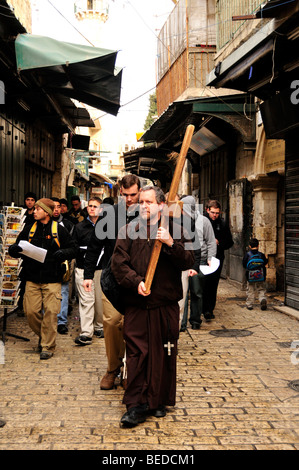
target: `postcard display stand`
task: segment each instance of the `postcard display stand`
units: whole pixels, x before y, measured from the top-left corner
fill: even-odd
[[[22,258],[11,258],[8,253],[8,247],[16,242],[18,236],[24,226],[24,221],[25,209],[20,207],[16,207],[12,204],[11,206],[5,206],[2,211],[0,211],[0,291],[0,309],[4,311],[2,337],[4,344],[5,340],[5,335],[28,341],[29,339],[6,332],[6,328],[8,313],[8,311],[16,308],[18,303],[20,286],[19,274],[21,270]]]

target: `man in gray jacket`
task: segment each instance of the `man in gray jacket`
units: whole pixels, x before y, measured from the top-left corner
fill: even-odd
[[[208,219],[199,213],[196,209],[195,199],[191,196],[187,196],[180,199],[183,203],[183,212],[193,219],[195,223],[195,229],[196,235],[200,243],[200,248],[201,254],[200,265],[211,265],[212,258],[216,256],[217,248],[216,241],[212,225]],[[189,319],[192,329],[199,329],[202,322],[201,317],[203,310],[203,297],[205,278],[204,274],[199,270],[198,274],[189,275],[190,301],[190,319]],[[185,330],[187,325],[188,309],[188,298],[185,305],[184,315],[181,324],[181,331]]]

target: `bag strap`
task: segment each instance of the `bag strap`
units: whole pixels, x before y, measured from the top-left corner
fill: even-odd
[[[53,237],[58,246],[59,248],[60,246],[60,244],[58,236],[58,225],[57,221],[52,221],[52,227],[51,225],[52,235]]]
[[[30,243],[33,237],[36,230],[37,225],[37,221],[36,223],[35,221],[31,228],[29,234],[29,241],[28,239],[29,243]]]
[[[58,226],[57,221],[52,221],[52,227],[51,225],[52,235],[53,237],[58,246],[59,248],[60,246],[60,244],[58,236]],[[29,234],[29,243],[30,243],[35,233],[37,226],[37,222],[34,222],[34,223],[31,228]]]

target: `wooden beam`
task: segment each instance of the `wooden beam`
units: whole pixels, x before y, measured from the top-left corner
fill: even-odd
[[[249,15],[244,15],[234,16],[232,17],[232,21],[249,20],[257,19],[256,14],[253,14]]]
[[[194,125],[189,125],[186,130],[180,153],[178,157],[174,174],[168,196],[168,204],[172,204],[175,200],[186,159],[188,150],[190,146],[192,137],[195,129]],[[145,284],[146,289],[146,293],[149,293],[152,283],[160,255],[162,244],[161,240],[156,240],[152,251],[151,256],[146,275]],[[160,224],[163,225],[163,222]]]

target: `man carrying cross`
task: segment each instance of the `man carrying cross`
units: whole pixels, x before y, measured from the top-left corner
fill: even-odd
[[[194,261],[193,252],[186,250],[183,229],[179,228],[179,234],[174,234],[174,225],[170,216],[166,225],[160,225],[162,211],[166,209],[164,193],[159,187],[147,186],[141,190],[139,199],[140,207],[140,218],[123,228],[119,233],[111,263],[113,273],[119,284],[125,288],[124,301],[125,305],[124,326],[124,338],[126,343],[127,387],[122,401],[128,409],[120,421],[123,427],[132,427],[144,421],[149,412],[156,417],[163,417],[166,413],[165,406],[174,406],[176,393],[176,369],[177,341],[179,334],[179,309],[178,302],[182,297],[181,272],[192,267]],[[149,293],[145,284],[147,271],[156,240],[160,241],[162,246]]]

